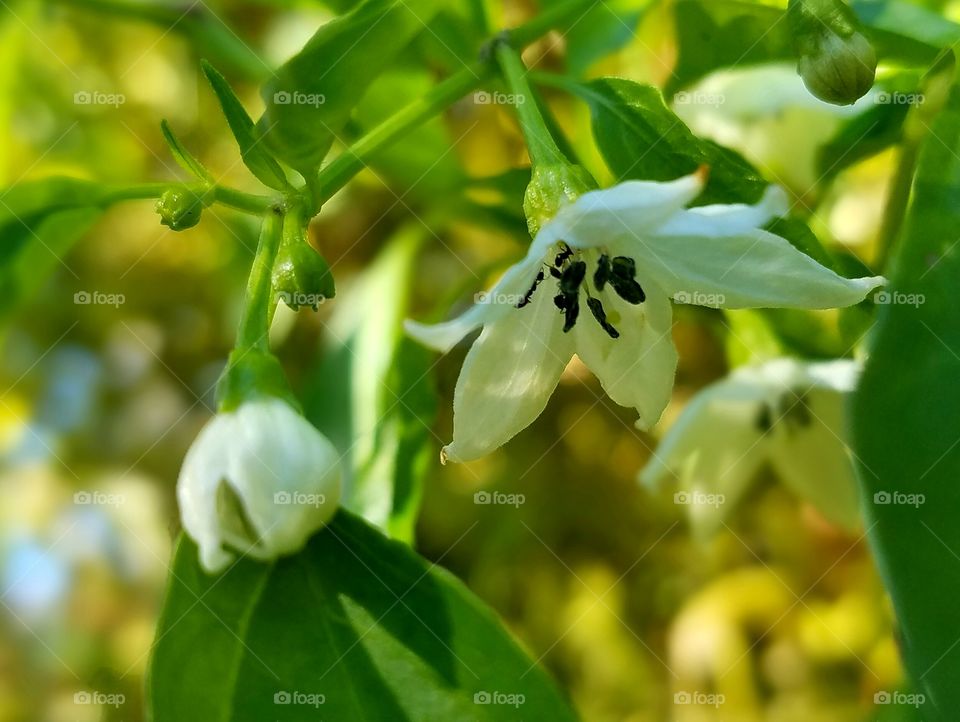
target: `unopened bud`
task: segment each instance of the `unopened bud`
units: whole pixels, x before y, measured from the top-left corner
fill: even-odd
[[[163,193],[155,205],[155,209],[161,218],[161,224],[167,226],[175,231],[180,231],[194,227],[199,223],[204,205],[203,199],[188,189],[170,188]]]

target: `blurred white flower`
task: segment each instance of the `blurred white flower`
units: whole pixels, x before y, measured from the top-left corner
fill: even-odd
[[[686,505],[691,524],[698,535],[707,536],[717,531],[740,499],[746,494],[762,465],[770,464],[779,477],[795,494],[813,504],[827,519],[850,531],[859,525],[859,496],[854,469],[845,438],[842,410],[846,395],[854,389],[860,371],[858,362],[844,360],[810,364],[790,359],[777,359],[759,365],[743,367],[699,392],[687,405],[661,441],[648,465],[640,474],[640,482],[651,488],[675,483],[675,502]]]
[[[272,397],[262,397],[242,403],[236,410],[220,413],[203,428],[186,455],[178,481],[177,492],[184,529],[199,545],[202,566],[212,573],[222,571],[234,558],[236,552],[261,560],[268,560],[300,550],[312,534],[326,524],[336,512],[341,486],[338,455],[331,442],[286,402]]]
[[[753,67],[718,71],[673,98],[672,109],[696,134],[737,150],[776,179],[802,195],[810,191],[819,179],[816,163],[818,149],[832,138],[846,120],[866,111],[877,103],[878,92],[871,92],[851,106],[837,106],[819,100],[807,91],[793,64],[766,64]]]
[[[685,208],[702,191],[706,173],[698,172],[671,182],[628,181],[605,190],[585,192],[543,224],[524,259],[510,267],[491,291],[478,295],[477,303],[457,319],[431,326],[407,321],[407,332],[427,345],[445,352],[478,326],[484,329],[464,361],[455,391],[453,441],[443,449],[443,459],[462,461],[479,458],[508,441],[540,415],[574,352],[596,374],[609,397],[619,404],[637,409],[640,429],[656,423],[670,398],[677,359],[671,335],[672,319],[671,298],[678,302],[725,308],[768,307],[827,308],[852,305],[862,300],[869,291],[885,281],[881,277],[844,279],[793,247],[786,239],[760,229],[772,218],[787,211],[783,192],[772,186],[757,205],[715,205]]]

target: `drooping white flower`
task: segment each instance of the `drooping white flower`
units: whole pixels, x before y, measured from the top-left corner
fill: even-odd
[[[277,398],[262,396],[243,402],[234,410],[217,414],[201,431],[186,455],[178,480],[177,493],[184,528],[200,548],[201,563],[211,574],[223,570],[240,552],[262,561],[299,551],[311,535],[329,521],[337,509],[341,487],[338,455],[331,442],[286,402]]]
[[[788,241],[760,228],[787,208],[782,191],[772,187],[757,205],[715,205],[686,209],[702,190],[706,174],[698,172],[671,182],[628,181],[605,190],[587,192],[563,207],[540,228],[525,258],[508,269],[491,291],[457,319],[431,326],[407,322],[408,333],[428,345],[445,352],[477,327],[484,329],[466,356],[455,390],[453,441],[443,449],[443,458],[455,461],[473,460],[501,446],[540,415],[574,352],[598,376],[606,393],[618,404],[637,409],[641,429],[656,423],[669,399],[678,357],[671,338],[672,315],[670,300],[731,308],[760,307],[830,308],[855,304],[885,280],[880,277],[844,279],[794,248]]]
[[[760,468],[767,463],[794,493],[813,504],[827,519],[850,531],[859,524],[859,497],[853,464],[845,441],[843,406],[846,395],[854,389],[860,370],[858,362],[843,360],[819,363],[806,363],[790,359],[778,359],[757,365],[741,367],[729,376],[701,390],[683,410],[662,440],[640,477],[641,483],[653,489],[667,484],[676,490],[675,501],[686,505],[693,529],[702,537],[715,533],[750,488]]]

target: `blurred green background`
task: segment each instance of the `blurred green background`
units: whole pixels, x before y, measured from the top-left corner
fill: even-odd
[[[717,538],[697,543],[669,494],[652,497],[635,480],[657,440],[632,428],[631,413],[612,404],[586,369],[573,363],[543,417],[507,447],[480,463],[441,467],[432,451],[416,541],[419,552],[453,571],[490,605],[561,684],[587,722],[809,721],[842,722],[875,719],[874,694],[903,684],[891,614],[863,536],[842,533],[766,473]],[[198,227],[177,234],[159,225],[149,200],[112,207],[59,263],[39,294],[6,313],[0,369],[0,722],[142,720],[142,685],[177,522],[173,489],[184,451],[213,410],[213,386],[229,351],[257,229],[252,218],[213,208]],[[0,184],[60,174],[120,183],[181,178],[159,132],[165,117],[191,149],[229,185],[258,192],[201,77],[197,60],[207,56],[227,74],[255,116],[262,108],[256,85],[345,3],[286,1],[155,3],[158,13],[118,12],[111,2],[21,2],[0,9]],[[424,236],[414,278],[412,307],[419,319],[469,301],[526,242],[519,204],[524,179],[508,172],[526,162],[509,107],[478,104],[467,97],[335,197],[312,226],[311,239],[331,263],[341,291],[400,230]],[[870,260],[895,153],[890,150],[845,170],[824,193],[816,169],[816,150],[836,132],[846,116],[805,100],[794,71],[785,65],[769,76],[715,79],[728,102],[675,109],[696,131],[737,147],[791,192],[822,238]],[[669,3],[604,2],[564,38],[553,33],[526,53],[538,69],[591,75],[612,74],[663,85],[675,60]],[[451,4],[449,27],[437,25],[359,108],[352,135],[417,96],[433,77],[443,76],[486,30]],[[660,427],[666,427],[697,388],[726,374],[731,354],[728,326],[751,318],[686,307],[677,310],[675,336],[682,357],[674,399]],[[274,330],[275,347],[309,410],[335,301],[314,312],[280,310]],[[590,140],[587,110],[565,95],[546,95],[576,150],[597,175],[607,180]],[[438,419],[430,424],[437,447],[449,437],[451,397],[463,349],[437,361]],[[517,1],[486,4],[492,28],[516,25],[536,11],[535,5]],[[807,319],[821,336],[806,339],[813,350],[835,346],[837,315],[823,312]],[[675,704],[674,694],[691,691],[726,695],[722,707]],[[524,495],[518,507],[473,503],[480,489]],[[77,304],[77,293],[114,294],[117,304]],[[91,691],[117,696],[115,705],[76,703]],[[115,95],[118,102],[85,102],[77,93]],[[731,352],[739,363],[752,355],[742,347]],[[460,184],[461,175],[498,181]]]

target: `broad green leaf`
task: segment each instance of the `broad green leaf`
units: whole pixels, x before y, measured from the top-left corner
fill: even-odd
[[[190,152],[179,140],[171,130],[165,119],[161,123],[161,130],[174,158],[182,168],[196,177],[201,180],[209,183],[213,183],[213,177],[209,172]]]
[[[369,85],[419,33],[425,29],[442,4],[439,0],[366,0],[361,5],[321,27],[300,52],[280,68],[261,91],[267,108],[259,123],[259,130],[275,154],[294,168],[309,176],[319,166],[346,123],[353,108],[364,95]]]
[[[573,87],[590,106],[594,136],[605,160],[618,181],[633,179],[667,181],[691,173],[703,164],[710,167],[709,183],[699,202],[756,202],[769,183],[739,154],[710,141],[699,138],[666,106],[658,88],[623,79],[604,78]]]
[[[345,483],[344,505],[400,539],[411,542],[421,494],[422,478],[428,464],[438,458],[430,426],[437,403],[429,371],[433,362],[431,353],[403,335],[402,322],[408,314],[408,296],[424,232],[419,225],[402,229],[365,273],[345,292],[338,296],[336,309],[326,328],[324,354],[304,401],[308,416],[344,453]]]
[[[960,705],[960,618],[955,612],[960,592],[960,420],[960,316],[957,312],[957,279],[960,275],[960,254],[956,253],[960,212],[960,87],[953,86],[921,149],[912,200],[892,266],[891,283],[884,300],[863,377],[853,403],[854,446],[864,489],[866,525],[901,627],[901,646],[915,685],[928,699],[922,717],[929,722],[954,720]]]
[[[570,722],[576,719],[551,682],[510,636],[493,614],[453,576],[429,564],[402,543],[391,541],[356,517],[342,510],[328,527],[316,534],[300,554],[267,564],[243,560],[219,577],[207,576],[198,565],[196,546],[185,537],[179,544],[151,661],[148,689],[152,722],[335,721],[432,722],[436,720],[490,722],[530,719]]]
[[[102,186],[93,182],[63,177],[55,177],[36,181],[32,181],[13,186],[0,192],[0,297],[0,319],[4,319],[38,290],[53,272],[63,265],[63,258],[72,246],[89,228],[101,214],[107,198]]]
[[[240,149],[243,162],[260,181],[271,188],[282,190],[289,186],[282,168],[271,155],[264,141],[257,133],[256,127],[232,89],[223,76],[206,61],[202,61],[202,68],[219,101],[221,108]]]

